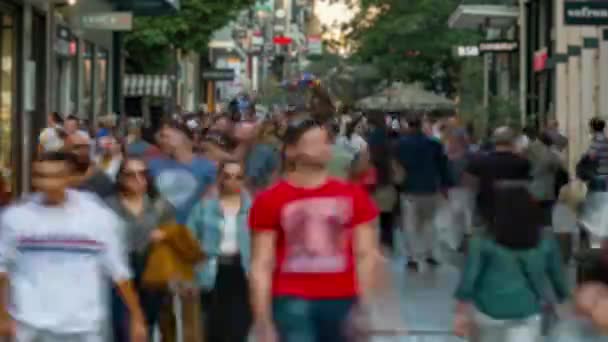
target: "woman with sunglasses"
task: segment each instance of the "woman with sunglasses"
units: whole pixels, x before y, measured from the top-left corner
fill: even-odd
[[[134,272],[135,279],[146,320],[149,325],[149,330],[151,334],[153,325],[157,322],[162,298],[161,294],[142,288],[140,281],[146,262],[146,256],[152,242],[160,241],[165,237],[163,232],[158,227],[175,219],[173,208],[168,202],[157,196],[151,185],[146,164],[143,160],[131,157],[124,160],[117,175],[117,190],[116,194],[106,199],[108,206],[124,220],[125,226],[124,236],[126,249],[128,253],[131,266]],[[113,303],[114,342],[128,341],[127,318],[121,301],[115,296]]]
[[[249,287],[247,277],[250,261],[250,240],[249,227],[247,222],[251,201],[244,189],[244,168],[238,160],[222,161],[218,168],[218,193],[211,194],[196,205],[190,215],[187,226],[194,232],[208,258],[201,267],[198,276],[198,284],[203,290],[203,307],[207,312],[205,325],[207,334],[206,342],[243,342],[247,340],[251,319],[248,291]]]

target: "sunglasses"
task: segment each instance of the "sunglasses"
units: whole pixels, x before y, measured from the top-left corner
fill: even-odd
[[[126,170],[122,173],[127,177],[131,177],[134,178],[138,176],[142,177],[146,177],[148,174],[148,170]]]
[[[289,121],[287,127],[288,129],[299,130],[305,129],[318,126],[322,126],[321,125],[318,121],[313,119],[309,117],[305,117],[305,118],[298,119]]]
[[[242,180],[244,179],[244,175],[242,174],[233,174],[224,172],[221,177],[227,180]]]

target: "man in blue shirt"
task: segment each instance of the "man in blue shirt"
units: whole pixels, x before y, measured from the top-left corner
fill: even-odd
[[[154,159],[149,162],[150,171],[154,180],[154,184],[161,195],[175,207],[178,223],[185,224],[192,208],[215,181],[216,173],[216,168],[212,162],[204,158],[198,157],[193,153],[193,132],[184,125],[172,124],[163,127],[161,133],[169,148],[170,155]]]
[[[434,267],[438,264],[433,255],[433,247],[435,243],[434,232],[434,219],[441,202],[441,194],[445,194],[445,190],[451,184],[448,168],[448,161],[441,143],[435,139],[427,136],[423,131],[421,118],[411,116],[408,120],[409,134],[401,137],[397,145],[396,158],[404,169],[407,175],[403,184],[401,197],[404,228],[407,235],[408,268],[418,271],[424,261]]]

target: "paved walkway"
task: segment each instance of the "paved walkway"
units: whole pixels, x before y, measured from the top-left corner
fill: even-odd
[[[420,273],[406,272],[404,265],[404,260],[400,258],[394,261],[392,265],[394,287],[392,293],[385,298],[380,299],[373,309],[372,324],[375,330],[398,331],[403,333],[397,336],[375,336],[373,342],[390,342],[394,341],[407,342],[449,342],[462,341],[450,334],[454,301],[452,295],[458,281],[459,273],[456,267],[449,265],[443,265],[435,269],[429,269]]]

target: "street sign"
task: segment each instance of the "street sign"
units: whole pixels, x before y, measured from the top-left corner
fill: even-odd
[[[203,71],[202,76],[203,80],[216,81],[233,81],[235,77],[235,73],[234,69],[211,69]]]
[[[81,17],[83,29],[98,30],[123,31],[128,31],[132,30],[133,24],[133,17],[132,12],[108,12],[104,13],[100,13],[85,15]]]
[[[566,25],[577,25],[581,26],[588,25],[592,26],[601,25],[608,25],[608,1],[592,0],[590,1],[566,1],[564,4],[564,21]]]
[[[483,42],[479,44],[479,52],[482,53],[495,52],[493,53],[508,52],[512,52],[518,49],[518,41],[503,40],[505,41],[500,41],[489,41]]]
[[[322,37],[319,35],[312,35],[308,36],[308,47],[307,45],[309,55],[321,55],[323,52],[323,46]]]

